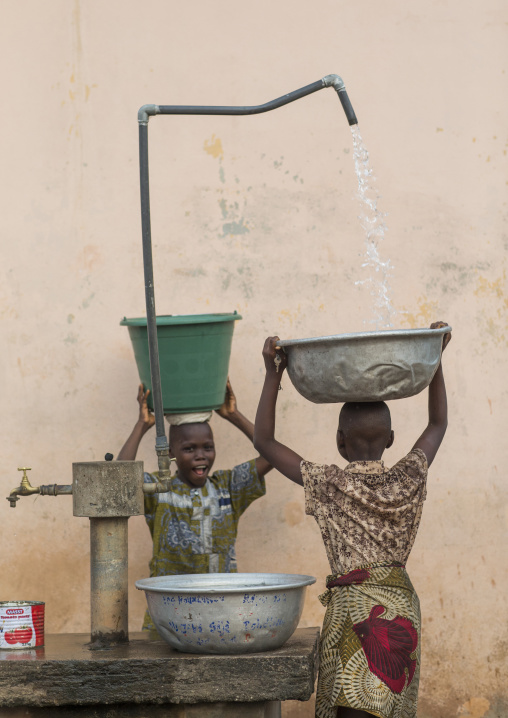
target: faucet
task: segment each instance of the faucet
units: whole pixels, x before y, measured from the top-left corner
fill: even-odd
[[[17,469],[24,472],[19,486],[12,490],[6,499],[9,501],[11,508],[16,508],[16,503],[21,496],[27,496],[35,494],[47,495],[51,495],[55,496],[64,494],[68,495],[72,494],[72,485],[58,485],[54,484],[48,485],[42,485],[38,487],[33,487],[29,481],[26,472],[32,469],[29,467],[22,467]]]
[[[22,467],[17,469],[19,471],[23,471],[23,475],[19,486],[11,491],[7,499],[10,503],[10,507],[15,508],[20,496],[25,496],[41,492],[39,487],[32,487],[28,479],[26,472],[32,468],[26,467]]]

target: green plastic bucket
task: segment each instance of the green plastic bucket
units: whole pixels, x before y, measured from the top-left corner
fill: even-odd
[[[232,339],[235,321],[243,318],[235,312],[231,314],[177,315],[160,316],[156,317],[163,405],[164,414],[212,410],[220,407],[224,401]],[[128,327],[140,378],[145,387],[151,390],[151,379],[146,318],[124,318],[119,324]],[[148,397],[149,408],[153,410],[152,393]]]

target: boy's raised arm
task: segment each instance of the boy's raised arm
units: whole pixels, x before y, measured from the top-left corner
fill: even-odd
[[[287,358],[283,350],[275,351],[279,337],[269,337],[265,342],[263,353],[266,370],[265,380],[256,415],[254,433],[254,446],[277,470],[296,483],[303,485],[300,465],[302,458],[292,450],[275,439],[275,410],[281,378],[287,363]],[[278,355],[280,362],[277,369],[275,362],[276,355]]]
[[[215,412],[238,428],[252,443],[254,436],[254,424],[237,409],[236,397],[233,391],[229,378],[228,377],[226,388],[225,400],[223,405]],[[273,468],[271,464],[261,456],[256,457],[256,469],[259,476],[263,476]]]
[[[429,397],[428,402],[429,420],[426,428],[413,447],[413,449],[421,449],[426,454],[428,466],[432,463],[439,448],[447,428],[447,402],[446,391],[441,360],[437,370],[429,386]],[[451,338],[451,333],[446,333],[443,338],[443,352]],[[447,325],[443,322],[437,322],[432,324],[430,328],[438,328]]]
[[[130,435],[117,456],[117,460],[135,460],[140,442],[145,433],[154,425],[155,421],[154,414],[149,411],[147,404],[148,389],[145,393],[143,384],[139,384],[137,400],[139,404],[139,417]]]

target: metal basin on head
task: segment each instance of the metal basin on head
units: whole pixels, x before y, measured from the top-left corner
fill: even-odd
[[[442,351],[442,342],[444,334],[451,331],[451,327],[447,326],[436,329],[413,329],[366,332],[293,340],[281,340],[279,344],[288,356],[288,373],[293,384],[299,393],[312,402],[317,403],[384,401],[409,397],[418,393],[429,385],[439,365]]]
[[[154,577],[137,581],[135,587],[145,591],[149,612],[158,632],[171,647],[180,651],[192,653],[235,654],[269,651],[282,646],[290,637],[297,627],[303,608],[306,586],[315,583],[316,578],[306,575],[261,573],[217,573],[213,574],[194,574]]]

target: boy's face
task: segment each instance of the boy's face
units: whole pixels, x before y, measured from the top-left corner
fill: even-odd
[[[170,444],[170,453],[176,460],[179,478],[191,487],[202,487],[206,482],[215,459],[215,448],[212,431],[208,423],[198,423],[171,427]]]

